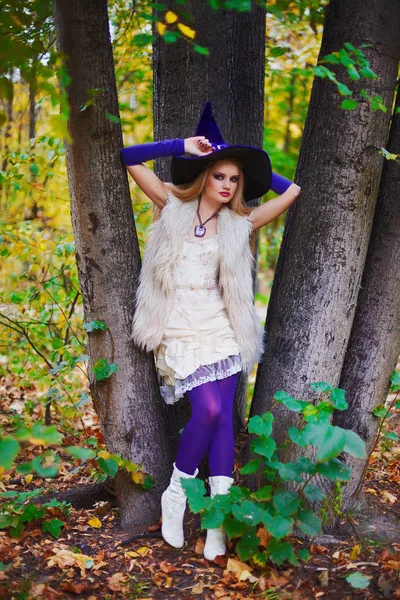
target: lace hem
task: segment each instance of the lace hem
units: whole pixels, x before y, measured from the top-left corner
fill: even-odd
[[[241,371],[242,369],[242,364],[240,355],[233,355],[209,365],[202,365],[193,373],[184,379],[177,379],[175,387],[165,384],[160,387],[161,395],[167,404],[173,404],[183,397],[184,393],[193,389],[201,384],[226,378]]]

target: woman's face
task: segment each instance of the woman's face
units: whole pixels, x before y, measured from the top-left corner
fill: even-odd
[[[210,199],[226,204],[232,199],[237,189],[240,176],[240,172],[238,166],[234,163],[228,160],[222,160],[214,163],[207,178],[203,193]]]

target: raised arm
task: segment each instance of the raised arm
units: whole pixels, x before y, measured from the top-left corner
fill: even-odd
[[[198,136],[192,138],[182,139],[178,138],[171,140],[166,140],[126,147],[121,150],[121,157],[129,173],[147,197],[151,200],[161,209],[165,206],[168,189],[164,182],[159,179],[152,170],[142,163],[146,161],[162,157],[179,155],[188,152],[195,155],[201,155],[211,153],[212,147],[208,140],[203,136]]]
[[[301,188],[296,184],[292,182],[288,179],[273,172],[272,176],[271,187],[272,191],[279,194],[277,197],[255,208],[252,213],[250,218],[253,224],[253,229],[254,231],[272,221],[289,208],[295,201],[301,192]]]

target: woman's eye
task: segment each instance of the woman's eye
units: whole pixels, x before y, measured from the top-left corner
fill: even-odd
[[[237,183],[238,181],[238,177],[232,177],[231,180],[233,183]]]
[[[223,176],[219,174],[214,174],[214,178],[220,180],[224,177]]]

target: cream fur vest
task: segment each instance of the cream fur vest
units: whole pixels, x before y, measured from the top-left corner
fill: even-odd
[[[185,236],[189,232],[197,210],[197,200],[186,202],[180,201],[169,191],[167,202],[158,221],[151,225],[151,232],[146,248],[136,298],[136,307],[133,324],[132,338],[135,343],[148,351],[154,351],[160,344],[172,306],[175,288],[173,274],[174,265],[183,243]],[[229,208],[222,206],[218,218],[218,235],[220,259],[219,284],[231,325],[234,331],[241,355],[244,372],[249,372],[259,360],[263,349],[263,331],[253,304],[253,293],[252,272],[253,258],[249,243],[252,227],[249,219],[235,214]]]

